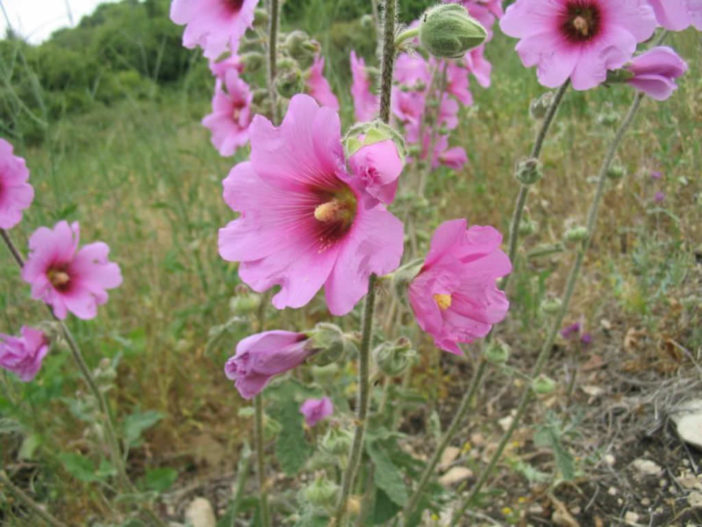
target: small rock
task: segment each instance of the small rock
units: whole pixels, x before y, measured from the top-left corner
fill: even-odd
[[[632,462],[632,466],[643,476],[657,476],[661,474],[663,469],[659,465],[652,461],[642,458],[638,458]]]
[[[640,502],[642,506],[646,507],[650,506],[651,502],[649,498],[643,497]]]
[[[503,431],[507,431],[510,427],[514,419],[511,415],[498,420],[498,422]]]
[[[693,491],[688,495],[687,499],[690,506],[697,509],[702,508],[702,493],[697,491]]]
[[[189,504],[185,513],[185,520],[193,527],[216,527],[216,521],[212,505],[210,503],[207,499],[200,497],[196,498]]]
[[[446,470],[453,461],[457,458],[460,453],[460,449],[456,447],[448,446],[444,451],[441,457],[439,467],[440,471]]]
[[[639,525],[638,523],[640,516],[636,513],[632,511],[629,511],[625,513],[624,520],[626,524],[631,526],[635,526]]]
[[[617,494],[617,489],[614,487],[610,487],[607,492],[611,496],[616,496]]]
[[[586,385],[581,387],[582,391],[586,394],[592,397],[597,397],[602,395],[606,392],[605,391],[602,387],[590,385]]]
[[[608,454],[604,456],[604,460],[606,464],[613,467],[616,461],[615,456],[612,455],[612,454]]]
[[[702,476],[696,476],[692,474],[688,473],[677,479],[677,480],[680,485],[687,489],[695,489],[702,490]]]
[[[671,419],[675,422],[678,434],[683,441],[698,448],[702,449],[702,399],[697,399],[686,402],[671,413]]]
[[[439,478],[439,483],[446,487],[457,484],[470,478],[473,476],[473,472],[469,468],[457,466],[452,468],[445,474]]]

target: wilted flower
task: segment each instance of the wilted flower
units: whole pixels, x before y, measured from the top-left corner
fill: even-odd
[[[620,68],[631,59],[638,43],[648,39],[657,27],[653,11],[643,0],[518,0],[510,5],[500,22],[501,29],[508,35],[521,39],[516,48],[525,67],[538,66],[537,73],[540,84],[549,87],[561,86],[569,77],[575,90],[585,90],[595,87],[606,80],[607,70]]]
[[[23,211],[30,206],[34,196],[33,187],[28,183],[29,173],[24,159],[13,155],[13,146],[4,139],[0,139],[0,229],[11,229],[21,221]]]
[[[307,73],[307,79],[306,81],[307,91],[320,105],[328,107],[336,111],[340,110],[338,100],[332,91],[329,83],[323,74],[324,66],[325,62],[324,58],[319,55],[315,57],[313,64]]]
[[[228,49],[233,53],[237,52],[240,39],[253,24],[255,8],[259,0],[173,0],[170,10],[170,19],[178,25],[186,25],[183,37],[183,45],[190,49],[200,46],[203,50],[205,57],[215,59]]]
[[[213,144],[222,156],[232,156],[238,148],[247,144],[249,138],[248,129],[251,122],[251,106],[253,95],[248,86],[239,76],[235,69],[230,69],[225,73],[221,82],[217,82],[212,102],[213,112],[205,117],[202,121],[203,126],[211,130]]]
[[[379,97],[371,92],[371,82],[367,72],[364,59],[357,57],[356,53],[352,50],[350,56],[350,60],[352,77],[351,94],[353,99],[355,115],[356,120],[360,122],[368,121],[374,119],[378,111],[379,105]]]
[[[647,0],[654,10],[656,18],[659,24],[666,29],[674,31],[681,31],[693,24],[698,30],[702,30],[702,3],[698,0]]]
[[[235,381],[235,387],[244,399],[250,399],[262,391],[273,377],[286,372],[302,364],[313,352],[308,343],[308,338],[305,334],[279,330],[274,330],[252,335],[240,341],[236,348],[236,354],[227,361],[225,367],[225,374],[230,380]]]
[[[493,324],[503,321],[509,307],[509,303],[504,293],[497,288],[495,280],[511,272],[511,264],[507,256],[499,249],[502,239],[500,233],[491,227],[474,226],[468,229],[466,220],[461,219],[444,222],[436,231],[432,239],[430,250],[421,271],[410,284],[409,295],[411,305],[420,327],[434,337],[435,344],[440,348],[455,354],[461,354],[458,342],[469,343],[488,334]]]
[[[49,350],[49,344],[43,332],[32,327],[22,326],[21,331],[21,336],[17,337],[0,333],[0,367],[16,374],[24,383],[33,380],[41,367],[42,362]]]
[[[81,319],[93,319],[97,314],[97,306],[107,303],[108,298],[107,289],[117,288],[123,282],[119,265],[108,260],[109,246],[102,242],[95,242],[78,249],[79,239],[79,224],[75,222],[69,225],[66,221],[60,221],[54,228],[40,227],[32,235],[29,240],[30,253],[22,270],[22,278],[31,285],[32,298],[43,301],[51,306],[57,318],[64,319],[69,311]]]
[[[674,80],[686,73],[688,66],[671,47],[660,46],[651,49],[635,57],[624,69],[633,75],[626,82],[652,98],[661,101],[669,98],[677,87]]]
[[[335,315],[347,314],[368,290],[368,279],[371,273],[381,275],[391,272],[399,265],[403,248],[403,225],[381,205],[365,207],[372,197],[363,178],[346,170],[338,114],[328,107],[321,107],[308,95],[296,95],[292,99],[281,127],[276,127],[262,116],[255,116],[250,128],[251,160],[235,166],[224,182],[224,200],[241,216],[219,231],[219,254],[228,261],[240,261],[239,274],[243,281],[259,293],[279,284],[282,288],[272,299],[277,308],[304,306],[324,285],[329,309]]]
[[[311,398],[304,401],[300,408],[300,412],[304,415],[306,426],[313,427],[320,421],[332,415],[334,409],[334,405],[329,397],[324,397],[320,399],[315,399]]]

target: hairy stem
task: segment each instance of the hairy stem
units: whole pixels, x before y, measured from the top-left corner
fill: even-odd
[[[268,82],[269,96],[271,108],[271,118],[275,125],[278,123],[278,115],[279,111],[277,101],[277,92],[275,84],[277,75],[277,44],[280,8],[279,7],[279,0],[269,0],[269,22],[268,31],[269,35],[268,42]]]
[[[66,525],[47,512],[27,494],[13,483],[7,475],[4,470],[0,470],[0,482],[8,492],[29,509],[43,521],[52,527],[67,527]]]
[[[532,373],[532,378],[538,377],[542,372],[551,354],[554,341],[566,315],[586,254],[589,248],[596,225],[599,209],[606,185],[608,171],[614,159],[617,150],[625,134],[632,122],[640,106],[642,94],[638,93],[615,135],[605,156],[599,172],[597,188],[590,207],[587,222],[587,235],[578,251],[567,280],[562,300],[562,306],[554,319],[541,349]],[[526,385],[515,416],[510,426],[503,436],[487,467],[483,471],[471,491],[469,495],[454,516],[451,524],[455,524],[479,493],[494,469],[502,454],[506,445],[523,417],[533,397],[531,386]]]
[[[268,503],[268,496],[265,479],[265,465],[263,417],[263,399],[261,393],[254,398],[255,414],[255,421],[254,432],[257,468],[257,474],[260,498],[260,504],[261,522],[264,527],[270,527],[270,515]]]

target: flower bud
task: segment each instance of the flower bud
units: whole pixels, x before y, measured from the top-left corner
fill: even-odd
[[[279,93],[285,98],[290,98],[294,95],[304,91],[304,80],[302,71],[295,60],[291,58],[282,58],[278,63],[278,74],[276,80],[276,85]]]
[[[531,101],[529,109],[530,116],[534,119],[537,120],[543,119],[546,115],[553,102],[555,96],[554,92],[550,91],[545,93],[539,97]]]
[[[546,298],[541,304],[541,309],[544,313],[552,315],[558,313],[562,306],[562,302],[560,298]]]
[[[608,168],[606,175],[609,179],[614,180],[619,180],[623,178],[625,174],[625,168],[620,165],[613,165]]]
[[[541,168],[541,164],[539,160],[535,158],[528,158],[519,162],[515,175],[516,179],[522,184],[528,186],[537,183],[543,176]]]
[[[499,365],[505,364],[508,360],[510,355],[510,348],[505,343],[498,341],[492,341],[487,347],[484,352],[485,359],[492,364]]]
[[[576,243],[584,241],[588,236],[588,231],[586,227],[582,226],[577,226],[567,230],[564,236],[565,241],[572,243]]]
[[[337,426],[331,426],[321,441],[321,448],[326,452],[333,455],[340,456],[348,454],[353,439],[350,431],[341,428]]]
[[[537,232],[538,228],[537,223],[531,219],[525,218],[521,220],[519,227],[519,234],[522,236],[528,236],[533,234]]]
[[[254,14],[254,19],[253,23],[254,27],[263,29],[267,28],[269,17],[268,10],[264,8],[256,8]]]
[[[387,376],[392,377],[402,374],[412,363],[416,354],[409,339],[402,337],[393,342],[385,342],[376,347],[373,351],[374,358],[380,370]]]
[[[403,136],[393,127],[379,120],[376,120],[368,122],[358,123],[350,128],[343,139],[348,159],[364,146],[375,144],[390,139],[395,143],[398,152],[403,162],[407,156],[407,148]]]
[[[597,119],[599,124],[608,127],[614,127],[618,123],[620,118],[618,113],[613,111],[608,111],[610,112],[605,112],[600,114]]]
[[[532,388],[535,393],[541,395],[546,395],[554,392],[557,386],[554,380],[544,375],[540,375],[540,376],[532,381]]]
[[[436,57],[455,59],[463,57],[467,51],[482,44],[487,39],[487,31],[479,22],[471,17],[465,7],[459,4],[440,4],[428,9],[422,17],[419,29],[419,37],[421,44],[428,52]]]
[[[316,55],[320,50],[319,44],[310,38],[308,34],[300,30],[295,30],[288,34],[285,40],[284,45],[290,57],[297,61],[300,67],[305,70],[312,66]]]
[[[264,66],[265,62],[265,58],[263,54],[255,51],[251,51],[243,54],[239,57],[244,68],[247,73],[251,73],[255,72],[259,70]]]
[[[328,480],[323,476],[318,476],[313,483],[303,489],[302,494],[304,500],[308,503],[315,507],[331,510],[335,506],[339,489],[338,485]]]
[[[419,274],[425,262],[421,259],[417,259],[402,266],[392,273],[391,283],[394,292],[398,299],[405,300],[411,281]]]
[[[310,340],[310,345],[315,351],[315,353],[309,362],[318,366],[326,366],[335,362],[341,359],[349,352],[353,345],[351,341],[347,338],[340,328],[334,324],[322,322],[316,325],[314,329],[307,333]]]
[[[259,295],[253,292],[247,286],[240,285],[235,288],[236,295],[230,299],[229,307],[232,312],[237,315],[247,315],[255,312],[259,308],[261,300]]]
[[[373,18],[371,14],[366,14],[362,16],[360,20],[360,24],[363,29],[367,31],[373,30],[374,31],[376,30],[375,23]]]
[[[339,371],[339,367],[336,363],[332,363],[324,366],[312,366],[311,370],[313,378],[318,384],[323,385],[327,385],[331,384],[334,380],[336,376]]]

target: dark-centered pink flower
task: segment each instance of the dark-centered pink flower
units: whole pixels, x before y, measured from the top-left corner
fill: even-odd
[[[510,5],[500,22],[501,30],[508,35],[521,39],[516,48],[525,67],[537,66],[537,76],[541,84],[548,87],[559,87],[570,77],[575,90],[585,90],[593,88],[606,80],[607,71],[620,68],[631,59],[638,43],[648,39],[656,29],[656,21],[652,10],[646,0],[519,0]]]
[[[392,271],[399,265],[403,248],[403,225],[380,204],[367,207],[373,200],[367,189],[368,180],[346,170],[339,115],[328,107],[321,107],[309,96],[297,95],[292,98],[286,115],[280,127],[276,127],[264,117],[256,115],[250,128],[251,160],[237,164],[224,181],[224,198],[227,204],[242,215],[219,231],[219,253],[225,260],[241,262],[239,272],[241,279],[259,293],[279,284],[281,290],[272,298],[276,308],[304,306],[324,286],[329,310],[336,315],[345,315],[368,291],[368,279],[371,274],[383,275]]]
[[[259,0],[173,0],[170,10],[170,19],[178,25],[186,25],[183,37],[183,46],[191,49],[197,46],[202,47],[205,57],[215,59],[227,50],[237,53],[239,41],[249,27],[251,27],[254,19],[254,12]]]
[[[360,122],[370,121],[377,115],[379,108],[379,98],[371,90],[371,82],[367,71],[366,70],[365,59],[357,57],[356,53],[352,50],[350,56],[350,60],[352,77],[351,94],[353,99],[355,115],[356,120]]]
[[[674,31],[681,31],[693,24],[698,30],[702,30],[702,1],[698,0],[647,0],[654,10],[657,21],[660,25],[666,29]]]
[[[235,355],[226,362],[225,371],[226,377],[235,382],[235,386],[243,398],[250,399],[260,393],[273,377],[286,372],[302,364],[313,352],[306,335],[289,331],[275,330],[252,335],[240,341],[237,346]]]
[[[32,298],[43,301],[51,306],[55,315],[60,319],[64,319],[69,311],[81,319],[93,319],[97,314],[97,306],[107,303],[108,298],[107,289],[117,288],[122,282],[122,275],[118,265],[108,260],[109,248],[104,242],[95,242],[78,249],[79,239],[79,226],[77,221],[70,225],[65,221],[61,221],[52,229],[42,226],[31,235],[29,242],[30,253],[22,270],[22,278],[31,285]]]
[[[636,57],[624,68],[634,76],[626,81],[634,87],[654,99],[661,101],[669,98],[677,87],[675,80],[686,72],[688,67],[685,61],[671,48],[664,46],[660,46],[651,49]]]
[[[320,399],[313,399],[313,398],[305,400],[300,407],[300,411],[303,415],[307,426],[314,427],[319,422],[333,414],[334,408],[332,401],[329,397],[324,397]]]
[[[0,229],[11,229],[21,221],[22,213],[31,203],[34,197],[33,187],[28,183],[29,173],[24,159],[13,155],[13,146],[4,139],[0,139]]]
[[[248,129],[252,119],[251,106],[253,95],[248,85],[238,75],[237,70],[232,68],[224,73],[222,81],[217,81],[212,102],[213,112],[205,117],[202,121],[203,126],[211,130],[212,134],[212,143],[222,156],[232,156],[238,148],[247,144],[249,138]]]
[[[308,71],[306,81],[307,91],[320,105],[328,107],[336,111],[340,110],[338,100],[333,92],[329,83],[323,74],[325,62],[323,57],[317,55],[314,60],[313,64]]]
[[[22,326],[21,331],[21,336],[17,337],[0,333],[0,367],[16,374],[24,382],[28,382],[34,379],[41,367],[42,362],[49,350],[49,344],[43,332],[32,327]]]
[[[462,354],[458,344],[462,342],[469,343],[488,334],[493,324],[503,320],[510,306],[504,293],[497,288],[496,280],[511,272],[511,264],[506,254],[499,249],[502,239],[500,233],[490,226],[474,226],[468,229],[465,219],[444,222],[434,233],[429,252],[419,273],[412,281],[409,287],[409,299],[419,326],[433,337],[437,347],[455,354]]]

